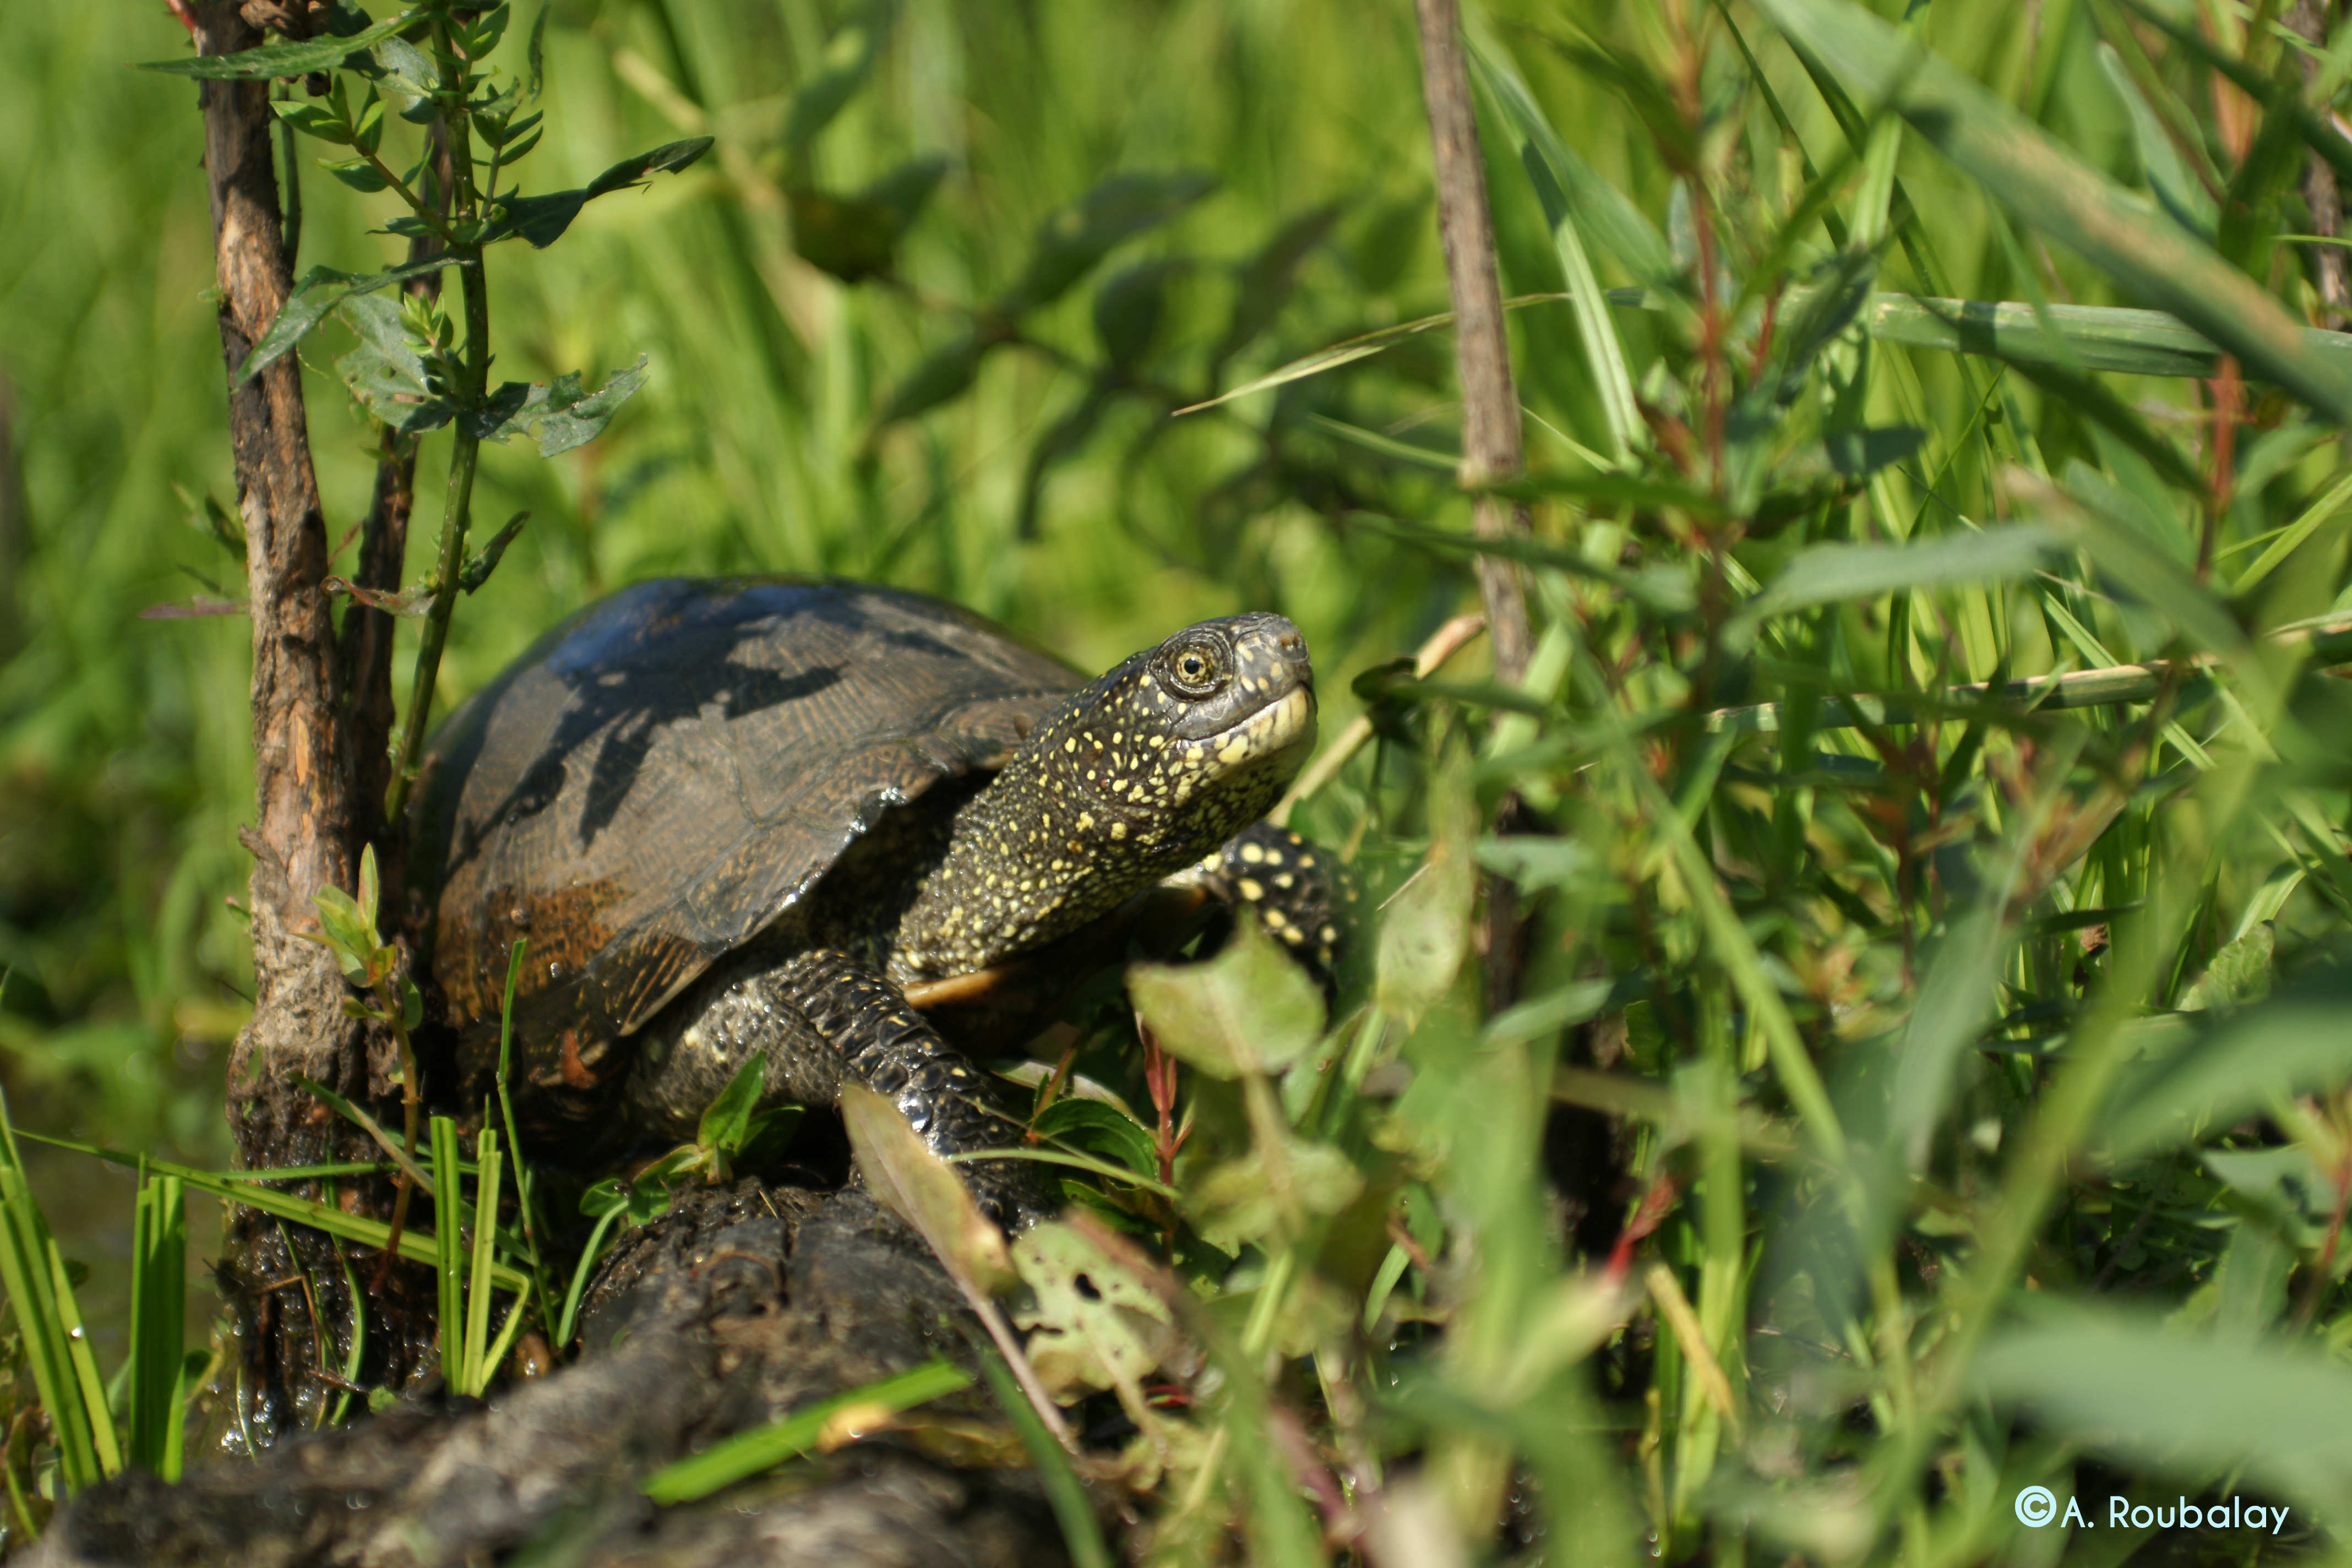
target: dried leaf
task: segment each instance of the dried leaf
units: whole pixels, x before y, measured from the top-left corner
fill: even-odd
[[[944,1266],[982,1294],[993,1295],[1012,1287],[1015,1278],[1003,1232],[982,1214],[957,1172],[927,1146],[892,1100],[854,1082],[843,1086],[839,1103],[856,1162],[878,1200],[909,1224],[933,1249]]]

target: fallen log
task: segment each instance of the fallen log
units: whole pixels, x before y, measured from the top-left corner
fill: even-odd
[[[940,1356],[967,1364],[982,1331],[927,1247],[856,1184],[832,1196],[751,1181],[682,1196],[668,1214],[626,1237],[585,1297],[580,1362],[478,1402],[427,1394],[348,1426],[285,1440],[251,1459],[224,1458],[173,1485],[133,1472],[92,1489],[59,1514],[29,1561],[42,1568],[187,1564],[189,1568],[380,1568],[484,1563],[520,1552],[527,1562],[656,1568],[662,1564],[1030,1565],[1064,1563],[1062,1537],[1013,1436],[981,1386],[934,1402],[828,1454],[812,1454],[694,1503],[659,1508],[640,1489],[656,1468],[727,1437]]]

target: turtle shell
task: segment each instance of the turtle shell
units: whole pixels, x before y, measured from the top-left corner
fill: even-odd
[[[427,950],[440,1010],[467,1058],[496,1041],[510,951],[529,938],[516,989],[515,1037],[539,1078],[585,1089],[608,1078],[609,1051],[723,954],[744,943],[802,898],[881,815],[944,781],[992,769],[1082,678],[983,618],[927,596],[839,581],[765,576],[648,581],[625,589],[567,619],[452,715],[429,748],[413,831],[414,934]]]

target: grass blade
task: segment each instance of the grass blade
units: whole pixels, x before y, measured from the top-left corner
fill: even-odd
[[[971,1374],[938,1358],[908,1371],[818,1403],[776,1423],[733,1436],[701,1452],[657,1469],[641,1482],[641,1491],[656,1504],[692,1502],[822,1444],[837,1415],[873,1406],[890,1415],[971,1386]]]
[[[614,1226],[627,1212],[625,1203],[616,1206],[599,1217],[580,1257],[554,1333],[553,1347],[559,1352],[572,1343],[579,1306],[593,1268],[601,1257],[606,1237]]]
[[[58,1244],[52,1237],[44,1238],[58,1321],[82,1402],[95,1455],[103,1476],[119,1475],[122,1466],[121,1454],[104,1378],[99,1373],[91,1346],[81,1320],[66,1262]]]
[[[2335,516],[2352,501],[2352,471],[2342,476],[2326,492],[2283,529],[2257,560],[2243,571],[2232,585],[2233,593],[2243,594],[2260,583],[2310,537],[2321,524]]]
[[[127,1462],[163,1476],[170,1467],[173,1430],[178,1423],[184,1343],[185,1184],[176,1176],[158,1175],[143,1179],[134,1209],[127,1446]]]
[[[2302,328],[2263,289],[2171,222],[2144,211],[2126,192],[1990,92],[1849,0],[1758,0],[1758,6],[1786,34],[1822,58],[1850,86],[1874,99],[1890,99],[1920,134],[2031,224],[2072,247],[2130,291],[2158,303],[2241,359],[2249,373],[2274,382],[2341,425],[2352,422],[2352,375],[2308,343]]]
[[[495,1225],[502,1161],[496,1131],[486,1127],[478,1136],[477,1161],[478,1172],[475,1211],[476,1220],[465,1331],[461,1392],[478,1396],[487,1386],[491,1368],[485,1362],[493,1283],[490,1269],[495,1242]]]
[[[997,1403],[1020,1437],[1057,1520],[1074,1568],[1110,1568],[1114,1561],[1087,1493],[1067,1456],[1030,1407],[1009,1367],[992,1350],[982,1347],[977,1351],[981,1369]]]
[[[1611,438],[1610,457],[1620,468],[1627,462],[1636,434],[1646,429],[1634,399],[1633,380],[1602,293],[1580,236],[1580,217],[1569,194],[1572,188],[1598,184],[1587,168],[1579,180],[1578,161],[1530,97],[1524,84],[1500,56],[1474,39],[1467,51],[1472,70],[1520,142],[1519,153],[1551,233]]]
[[[438,1291],[437,1343],[444,1377],[455,1390],[463,1391],[464,1286],[467,1259],[461,1238],[462,1222],[456,1128],[453,1119],[436,1115],[430,1122],[430,1148],[436,1191],[444,1196],[436,1201],[435,1265]]]
[[[364,1216],[349,1215],[332,1205],[257,1184],[258,1181],[302,1179],[307,1174],[363,1173],[380,1169],[371,1165],[292,1168],[287,1171],[221,1173],[137,1156],[95,1145],[26,1132],[25,1137],[133,1169],[142,1166],[178,1177],[189,1188],[315,1228],[338,1238],[381,1251],[390,1239],[389,1224]],[[408,1261],[432,1266],[438,1260],[436,1235],[410,1229],[403,1232],[398,1253]],[[500,1261],[493,1268],[502,1288],[520,1290],[530,1277]]]

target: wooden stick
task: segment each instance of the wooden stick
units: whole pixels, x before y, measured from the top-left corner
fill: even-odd
[[[299,363],[289,354],[230,391],[229,411],[240,510],[245,529],[254,647],[251,700],[257,768],[257,857],[250,885],[257,983],[255,1021],[241,1034],[230,1065],[230,1120],[247,1163],[304,1163],[320,1142],[308,1121],[313,1102],[293,1085],[298,1073],[341,1089],[365,1069],[359,1029],[340,1016],[346,987],[330,954],[291,933],[312,921],[312,894],[353,881],[355,853],[351,760],[329,601],[322,590],[330,550],[309,442]],[[205,81],[199,91],[220,290],[218,320],[226,373],[234,374],[291,292],[273,155],[273,121],[266,81]],[[230,54],[263,42],[233,2],[197,6],[194,30],[200,54]]]
[[[1441,232],[1456,320],[1455,355],[1465,409],[1460,482],[1474,488],[1517,479],[1525,469],[1519,409],[1513,385],[1490,216],[1456,0],[1416,0],[1425,99],[1431,130]],[[1524,595],[1513,564],[1490,556],[1479,557],[1477,572],[1494,647],[1496,678],[1508,685],[1519,683],[1533,646]],[[1527,506],[1481,495],[1474,503],[1474,531],[1486,538],[1528,530]]]
[[[1373,735],[1372,722],[1368,716],[1360,714],[1334,738],[1296,779],[1266,818],[1276,826],[1286,827],[1296,805],[1322,789]],[[1486,627],[1485,616],[1472,614],[1454,617],[1435,631],[1414,656],[1415,679],[1426,679]]]

